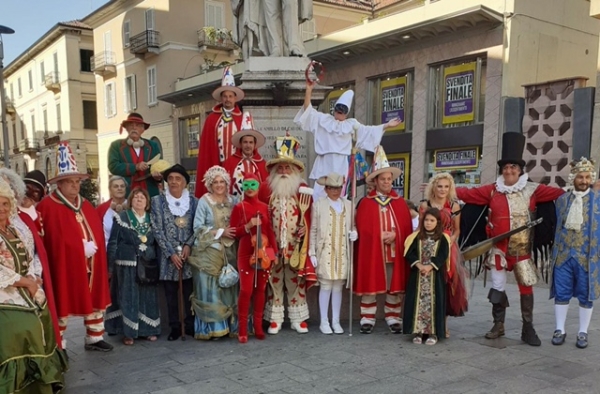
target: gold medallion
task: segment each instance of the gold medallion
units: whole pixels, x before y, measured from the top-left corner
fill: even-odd
[[[75,216],[78,223],[82,223],[83,221],[83,217],[80,213],[76,213],[76,215]]]
[[[176,225],[180,228],[185,228],[187,225],[187,218],[181,217],[177,217],[174,221]]]
[[[145,235],[140,235],[139,237],[142,242],[142,243],[146,243],[147,241],[147,236]]]

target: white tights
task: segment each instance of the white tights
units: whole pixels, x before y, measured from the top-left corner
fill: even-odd
[[[320,309],[321,323],[329,322],[328,317],[329,301],[331,295],[332,317],[332,322],[339,322],[342,299],[342,291],[345,280],[334,280],[320,279],[319,305]]]

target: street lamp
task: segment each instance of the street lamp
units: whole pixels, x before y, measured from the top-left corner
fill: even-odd
[[[2,129],[3,152],[4,160],[4,165],[6,168],[10,168],[9,151],[9,139],[8,130],[6,122],[6,107],[3,70],[3,64],[4,54],[3,47],[2,34],[12,34],[16,31],[6,26],[0,25],[0,104],[1,114],[0,121]]]

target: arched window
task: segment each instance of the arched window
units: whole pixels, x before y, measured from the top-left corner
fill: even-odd
[[[51,161],[49,157],[46,159],[45,168],[45,174],[47,179],[49,179],[51,176]]]

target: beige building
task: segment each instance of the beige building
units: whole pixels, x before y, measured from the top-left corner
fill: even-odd
[[[405,121],[397,130],[386,133],[383,143],[391,163],[404,169],[404,175],[394,186],[405,196],[417,201],[422,197],[418,186],[435,172],[450,171],[459,185],[467,186],[493,182],[496,178],[501,135],[505,131],[524,131],[529,138],[525,156],[533,180],[562,184],[567,162],[571,159],[575,120],[585,112],[578,109],[575,91],[596,85],[600,22],[590,17],[590,2],[586,0],[429,0],[374,2],[375,9],[361,5],[369,2],[331,1],[314,1],[317,34],[305,43],[310,57],[324,63],[327,73],[323,83],[336,87],[320,108],[327,111],[342,90],[350,87],[355,90],[354,116],[364,124],[378,124],[398,115]],[[182,143],[180,153],[185,154],[185,145],[212,104],[208,95],[216,85],[220,73],[215,72],[176,82],[174,91],[160,98],[175,105],[174,126]],[[320,27],[329,27],[330,21],[324,15],[350,15],[349,26],[321,33]],[[244,70],[243,64],[237,64],[234,71],[240,75]]]
[[[62,140],[69,140],[81,172],[88,170],[96,177],[98,171],[96,104],[96,94],[93,74],[91,70],[90,59],[93,54],[93,40],[91,27],[78,21],[57,24],[21,54],[4,69],[5,87],[7,98],[7,119],[11,168],[21,175],[35,169],[41,170],[48,178],[52,178],[55,172],[57,143]]]

